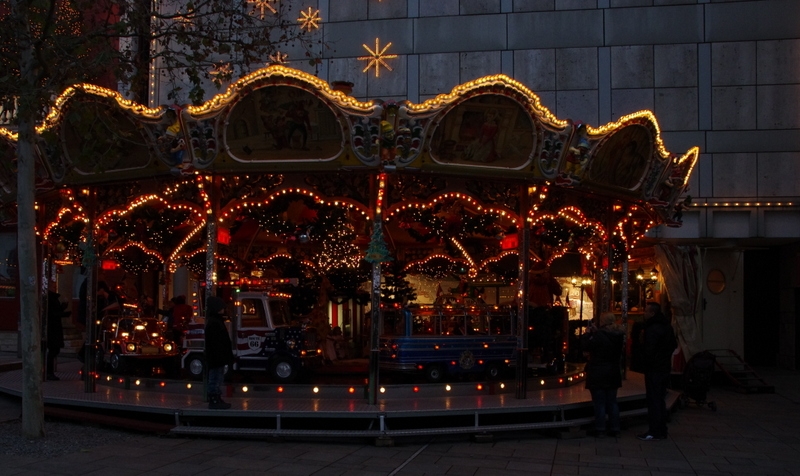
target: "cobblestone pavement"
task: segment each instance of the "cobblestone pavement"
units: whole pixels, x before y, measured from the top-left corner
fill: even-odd
[[[31,443],[19,437],[19,402],[9,397],[0,401],[0,438],[1,473],[5,475],[193,475],[199,474],[228,475],[493,475],[800,475],[800,439],[797,434],[800,423],[800,373],[775,369],[757,369],[776,390],[774,394],[740,394],[727,387],[712,387],[707,399],[716,401],[717,411],[694,405],[674,411],[670,425],[670,439],[662,441],[641,442],[635,436],[647,429],[644,419],[630,420],[619,438],[570,437],[531,433],[503,436],[484,442],[448,437],[397,441],[393,447],[377,447],[372,442],[266,441],[160,437],[52,421],[46,423],[47,439]]]

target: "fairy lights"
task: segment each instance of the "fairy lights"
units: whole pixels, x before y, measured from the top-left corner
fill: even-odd
[[[280,65],[271,65],[246,75],[230,85],[225,92],[216,95],[204,104],[197,106],[187,106],[188,113],[195,115],[202,115],[219,110],[236,101],[238,95],[245,91],[249,91],[263,85],[289,85],[303,87],[303,83],[310,89],[316,90],[317,94],[327,97],[337,102],[344,107],[353,109],[355,113],[368,115],[373,112],[375,102],[361,102],[342,92],[333,90],[328,83],[310,74]]]
[[[523,84],[503,74],[484,76],[452,88],[450,93],[437,95],[436,97],[427,100],[421,104],[407,104],[410,110],[416,112],[431,112],[454,102],[464,95],[480,90],[495,90],[498,86],[506,88],[520,96],[524,100],[526,107],[536,115],[555,127],[564,128],[569,125],[569,121],[559,119],[541,104],[540,98]]]
[[[431,208],[437,204],[447,200],[457,200],[462,201],[474,207],[476,211],[487,214],[494,214],[498,216],[510,220],[511,224],[516,224],[518,220],[517,215],[509,210],[491,207],[486,207],[479,202],[469,194],[457,192],[441,193],[427,202],[406,202],[398,204],[387,213],[386,221],[388,221],[397,214],[408,209],[422,209]]]
[[[306,189],[298,188],[286,188],[270,195],[264,199],[254,201],[248,200],[229,204],[225,209],[220,211],[218,221],[220,223],[225,223],[226,220],[235,216],[248,208],[257,207],[266,207],[273,201],[282,196],[291,195],[305,196],[309,197],[317,204],[338,207],[360,211],[362,215],[366,216],[369,211],[367,207],[355,201],[344,199],[327,200],[314,192]]]

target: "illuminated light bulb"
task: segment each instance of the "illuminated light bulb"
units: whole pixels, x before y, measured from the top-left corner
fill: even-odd
[[[284,387],[280,386],[276,388],[278,393],[283,393],[284,391]]]
[[[451,387],[449,384],[445,386],[445,390],[449,392],[450,390],[451,392]]]
[[[192,388],[192,384],[191,383],[187,383],[186,387],[187,389],[191,389]]]
[[[141,382],[138,378],[135,382],[135,385],[139,386]]]
[[[413,390],[414,393],[418,393],[419,392],[419,388],[418,386],[414,386],[412,390]]]
[[[355,393],[355,388],[353,387],[349,387],[348,392],[351,394]]]
[[[540,380],[540,384],[543,385],[545,385],[545,380]]]
[[[242,392],[247,393],[249,390],[250,389],[246,386],[243,386],[242,388]]]
[[[381,387],[379,390],[382,394],[386,392],[386,391],[385,387]]]
[[[317,393],[319,393],[319,387],[313,387],[312,391],[316,394]]]

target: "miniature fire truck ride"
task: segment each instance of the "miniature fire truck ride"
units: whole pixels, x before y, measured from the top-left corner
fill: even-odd
[[[384,311],[384,326],[380,341],[379,361],[381,370],[395,372],[421,374],[430,382],[438,382],[447,376],[482,375],[489,379],[497,379],[505,372],[515,355],[517,340],[513,332],[512,322],[513,314],[510,307],[492,306],[461,301],[454,304],[445,304],[441,300],[433,305],[423,306],[412,306],[398,311]]]
[[[98,337],[94,352],[95,364],[98,370],[108,369],[116,373],[124,373],[130,371],[139,371],[147,369],[153,373],[162,373],[175,370],[179,355],[177,346],[173,341],[166,337],[166,324],[152,317],[105,315],[100,322]]]
[[[289,382],[295,379],[302,368],[310,368],[321,363],[321,351],[318,346],[316,329],[302,325],[292,325],[292,321],[287,294],[267,291],[254,291],[234,292],[235,303],[230,322],[226,322],[233,347],[234,363],[229,372],[250,371],[267,372],[275,382]],[[192,322],[189,326],[183,342],[183,354],[181,358],[181,368],[192,378],[201,379],[205,367],[204,350],[204,324],[200,322]]]

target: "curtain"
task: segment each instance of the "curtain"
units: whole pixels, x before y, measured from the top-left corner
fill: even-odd
[[[671,307],[673,322],[683,356],[687,361],[696,353],[702,350],[699,336],[699,328],[696,315],[702,298],[702,274],[700,253],[698,246],[680,246],[665,244],[655,246],[655,254],[667,292]]]

